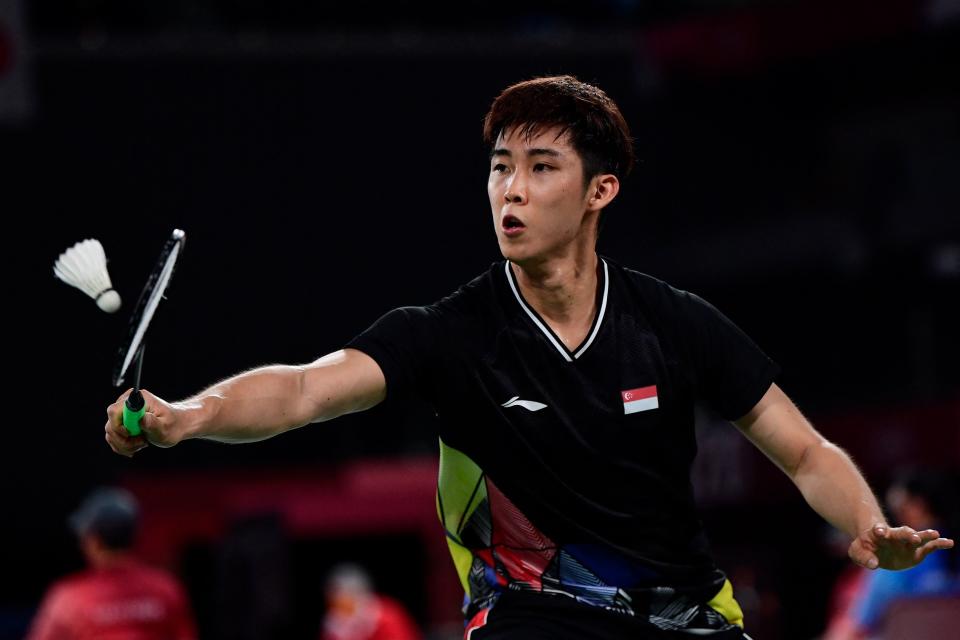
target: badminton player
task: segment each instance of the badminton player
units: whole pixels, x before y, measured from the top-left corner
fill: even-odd
[[[465,592],[466,637],[476,640],[510,638],[745,638],[741,613],[729,581],[713,560],[695,510],[689,476],[694,454],[694,403],[702,402],[730,421],[793,480],[811,507],[850,536],[849,557],[866,568],[902,569],[917,564],[932,551],[953,546],[935,531],[888,525],[868,485],[847,455],[816,432],[775,382],[778,367],[734,324],[703,299],[597,255],[598,222],[633,165],[632,139],[618,107],[599,88],[562,75],[511,85],[494,101],[483,126],[490,153],[488,192],[494,229],[504,260],[434,305],[392,310],[340,350],[304,366],[271,366],[237,375],[187,400],[171,403],[146,392],[145,437],[127,437],[121,423],[122,398],[108,408],[107,441],[116,452],[128,456],[151,443],[165,448],[194,437],[233,443],[261,440],[298,427],[373,407],[388,398],[417,394],[432,404],[440,419],[439,515]]]

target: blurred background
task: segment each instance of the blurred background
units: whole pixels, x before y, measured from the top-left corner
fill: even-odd
[[[123,459],[109,452],[102,435],[114,361],[133,305],[166,237],[176,227],[187,230],[187,243],[169,294],[150,329],[143,386],[170,400],[186,396],[227,375],[262,364],[306,362],[339,347],[392,307],[433,302],[499,260],[485,192],[487,158],[480,140],[482,116],[501,88],[536,75],[569,73],[602,86],[621,107],[637,141],[640,164],[608,216],[599,244],[602,255],[706,297],[750,334],[784,369],[779,383],[827,436],[851,452],[881,495],[897,471],[914,466],[955,474],[960,466],[960,14],[958,0],[709,0],[485,3],[421,1],[327,3],[284,0],[129,2],[103,0],[1,0],[0,10],[0,199],[7,239],[7,416],[2,448],[4,509],[0,638],[21,638],[48,584],[83,565],[65,518],[91,488],[108,483],[128,487],[139,497],[145,517],[137,552],[181,577],[203,638],[315,638],[324,612],[324,578],[331,567],[349,561],[367,568],[377,589],[399,600],[430,638],[457,638],[461,592],[435,512],[436,440],[429,411],[419,406],[387,406],[246,447],[197,442]],[[731,574],[754,638],[801,640],[818,637],[826,626],[834,582],[846,565],[826,528],[786,479],[732,428],[704,413],[694,478],[705,522],[721,566]],[[52,276],[57,254],[88,236],[101,240],[125,308],[112,317]]]

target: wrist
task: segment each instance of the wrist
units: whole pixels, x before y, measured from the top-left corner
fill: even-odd
[[[211,428],[219,408],[220,400],[219,396],[204,396],[179,403],[178,408],[181,412],[179,440],[198,439],[211,435]]]

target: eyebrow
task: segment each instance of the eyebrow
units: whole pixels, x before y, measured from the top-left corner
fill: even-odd
[[[544,155],[556,158],[560,158],[563,154],[557,150],[546,148],[532,148],[527,150],[526,155],[529,157]],[[511,151],[505,148],[496,148],[491,152],[491,157],[512,157]]]

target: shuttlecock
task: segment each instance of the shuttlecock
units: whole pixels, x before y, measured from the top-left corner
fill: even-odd
[[[99,308],[108,313],[116,312],[122,306],[119,294],[113,289],[107,269],[105,252],[97,239],[88,239],[77,243],[61,254],[54,265],[54,275],[64,282],[81,290],[95,300]]]

